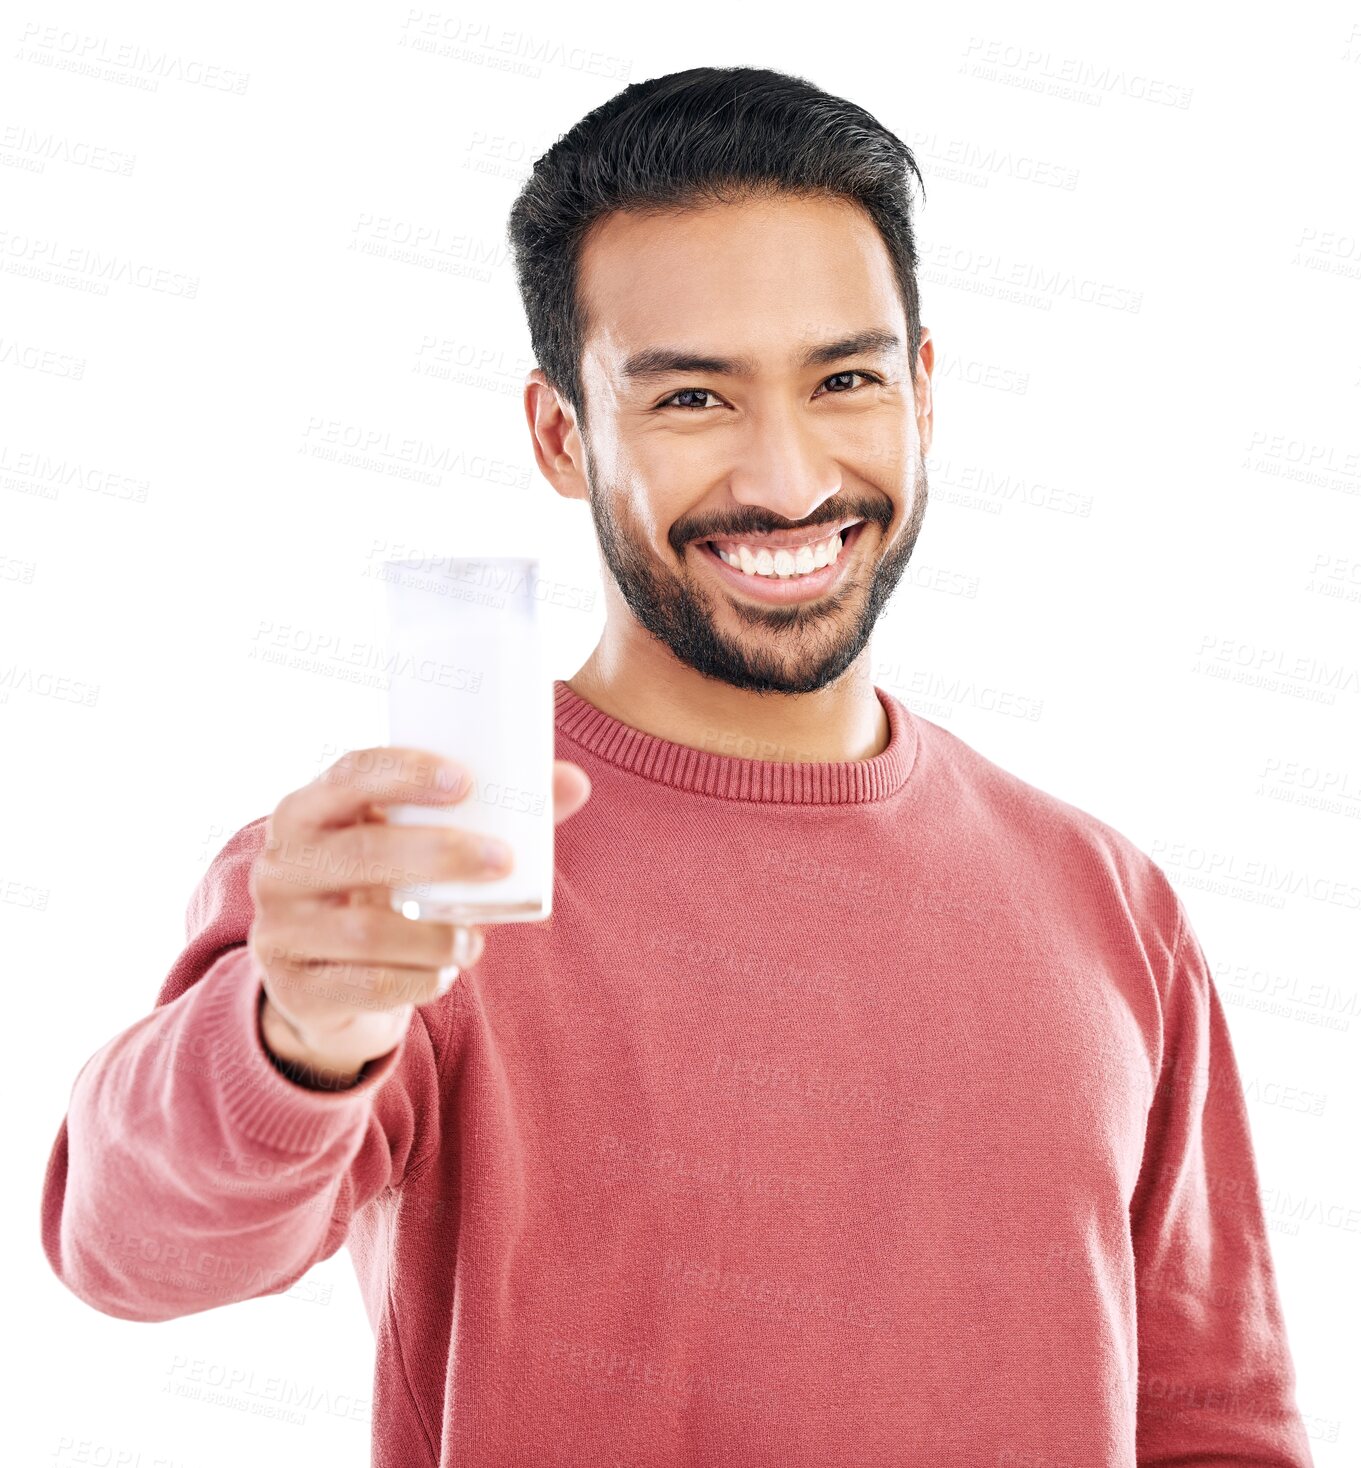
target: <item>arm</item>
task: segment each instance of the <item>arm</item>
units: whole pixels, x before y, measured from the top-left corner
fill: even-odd
[[[1224,1013],[1199,943],[1179,899],[1170,973],[1163,999],[1162,1068],[1149,1114],[1142,1168],[1130,1205],[1136,1274],[1139,1368],[1137,1454],[1140,1467],[1192,1463],[1219,1468],[1313,1468],[1304,1425],[1294,1400],[1295,1380],[1269,1247],[1243,1091]]]
[[[50,1158],[42,1195],[42,1239],[51,1267],[73,1293],[103,1313],[139,1321],[167,1320],[243,1299],[281,1292],[343,1244],[352,1215],[385,1188],[394,1187],[438,1145],[439,1109],[436,1040],[442,1042],[459,1000],[459,985],[439,1004],[416,1009],[399,1046],[365,1066],[357,1081],[343,1089],[317,1089],[289,1078],[267,1048],[259,1026],[264,988],[246,942],[252,917],[248,872],[264,840],[264,819],[238,831],[211,864],[188,907],[187,944],[162,987],[156,1008],[96,1052],[80,1070]]]

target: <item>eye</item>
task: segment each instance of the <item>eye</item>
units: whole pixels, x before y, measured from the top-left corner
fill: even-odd
[[[869,383],[881,383],[883,379],[875,374],[848,370],[836,374],[824,380],[824,382],[834,382],[840,379],[856,377],[864,378]],[[858,387],[846,390],[849,392],[858,391]],[[844,391],[833,395],[847,395]]]
[[[679,404],[675,399],[693,396],[697,396],[701,398],[718,396],[709,390],[697,388],[688,388],[677,391],[655,405],[654,411],[672,407],[679,408],[683,411],[696,412],[706,411],[702,406]],[[884,379],[873,373],[858,371],[843,371],[824,379],[822,385],[844,379],[859,377],[865,379],[866,384],[881,384]],[[851,388],[843,390],[836,390],[831,394],[843,396],[858,391],[862,388]]]

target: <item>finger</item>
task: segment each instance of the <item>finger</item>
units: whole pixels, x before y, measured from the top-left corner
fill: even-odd
[[[559,823],[577,812],[589,799],[592,787],[589,777],[581,766],[565,760],[554,760],[554,823]]]
[[[411,919],[399,914],[399,922],[417,926],[451,926],[452,960],[441,970],[449,984],[462,969],[471,968],[480,958],[485,948],[485,929],[473,924],[443,925],[427,919]],[[378,888],[357,889],[349,895],[351,902],[381,907],[390,912],[396,911],[391,906],[388,891]]]
[[[266,841],[253,865],[251,879],[255,895],[277,900],[376,887],[384,894],[393,887],[420,887],[443,880],[492,881],[507,874],[508,866],[490,864],[485,854],[484,837],[479,833],[447,826],[401,825],[382,820],[361,820],[357,824],[319,831],[308,839],[286,836]]]
[[[344,1027],[346,1011],[380,1012],[406,1005],[423,1005],[439,997],[449,989],[448,975],[439,969],[339,962],[307,957],[294,962],[274,958],[268,971],[268,992],[279,1010],[304,1027],[324,1026],[338,1030]]]
[[[278,964],[296,966],[307,961],[441,969],[450,965],[469,968],[481,952],[479,936],[467,925],[424,920],[412,921],[388,906],[364,901],[347,904],[303,903],[288,907],[283,914],[257,919],[252,929],[252,944],[261,962],[270,968]]]
[[[372,805],[415,803],[449,804],[464,799],[473,787],[472,773],[455,761],[429,751],[400,746],[382,746],[346,752],[313,782],[284,797],[271,818],[271,825],[279,836],[297,835],[345,825],[364,818]]]
[[[441,986],[440,993],[446,992],[458,978],[461,972],[474,966],[480,958],[485,948],[485,930],[475,925],[454,924],[452,938],[453,960],[440,969]],[[425,920],[416,920],[419,924]]]
[[[454,946],[455,955],[454,966],[461,970],[470,968],[475,965],[480,958],[485,948],[485,930],[478,925],[455,925]]]

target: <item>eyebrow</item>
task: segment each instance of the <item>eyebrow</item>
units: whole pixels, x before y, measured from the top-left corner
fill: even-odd
[[[675,374],[692,373],[750,378],[757,374],[758,364],[750,357],[717,357],[666,347],[652,347],[638,351],[627,358],[622,369],[623,380],[632,383]],[[802,368],[831,364],[853,356],[885,355],[898,351],[902,346],[902,340],[894,333],[877,329],[867,329],[837,340],[815,345],[806,350],[795,365]]]

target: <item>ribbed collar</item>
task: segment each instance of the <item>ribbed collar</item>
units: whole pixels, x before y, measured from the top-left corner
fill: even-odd
[[[885,800],[904,786],[914,766],[918,743],[917,725],[906,705],[876,686],[874,691],[888,714],[890,741],[878,755],[859,761],[809,762],[767,761],[719,754],[675,743],[629,726],[586,701],[561,679],[554,681],[556,728],[561,734],[607,762],[649,780],[674,788],[731,800],[773,804],[849,804]]]

